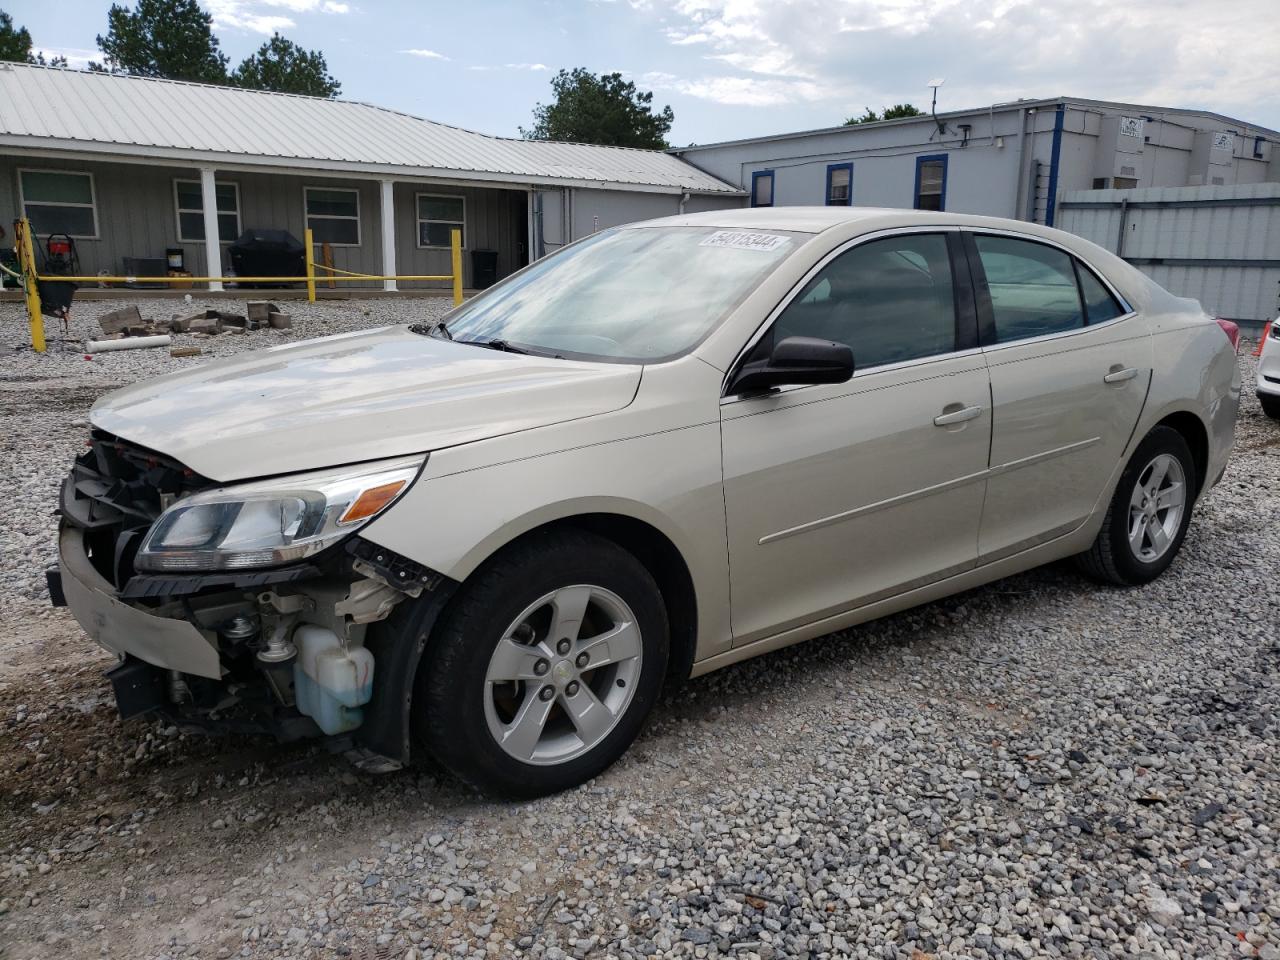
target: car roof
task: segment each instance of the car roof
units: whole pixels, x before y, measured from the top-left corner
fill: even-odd
[[[849,236],[889,229],[917,227],[962,227],[1012,232],[1050,240],[1082,254],[1096,255],[1104,250],[1076,235],[1027,221],[988,216],[932,211],[874,207],[783,206],[776,207],[737,208],[680,215],[626,224],[626,228],[641,228],[657,226],[711,227],[750,230],[771,230],[818,234],[838,230]]]
[[[630,226],[678,225],[687,226],[711,226],[742,229],[766,229],[818,233],[837,226],[861,220],[877,220],[887,217],[900,217],[904,224],[917,222],[925,212],[899,209],[868,207],[783,206],[773,207],[735,208],[674,216],[635,223]],[[928,222],[937,223],[937,213]]]

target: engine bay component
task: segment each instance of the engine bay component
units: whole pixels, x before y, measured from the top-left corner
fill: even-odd
[[[372,696],[374,656],[364,647],[344,643],[333,631],[311,624],[303,624],[295,630],[293,637],[299,655],[294,665],[294,688],[297,707],[301,713],[312,718],[324,733],[332,735],[356,729],[363,721],[362,707]]]

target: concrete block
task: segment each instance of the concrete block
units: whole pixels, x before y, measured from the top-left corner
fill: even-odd
[[[249,301],[247,304],[247,316],[249,321],[264,324],[268,322],[270,314],[275,312],[279,312],[279,308],[275,304],[265,301]]]
[[[194,319],[189,323],[187,330],[193,334],[200,334],[208,336],[220,333],[222,329],[222,322],[217,316],[211,317],[205,317]]]
[[[272,329],[290,329],[292,324],[291,315],[276,311],[272,311],[269,315],[268,321]]]
[[[136,306],[117,309],[102,315],[99,319],[100,326],[105,334],[113,334],[124,330],[130,327],[141,327],[145,325],[139,310]]]

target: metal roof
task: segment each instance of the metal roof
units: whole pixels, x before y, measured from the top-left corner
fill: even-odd
[[[609,186],[646,191],[741,194],[740,190],[669,154],[659,151],[495,137],[446,125],[363,103],[23,64],[0,64],[0,145],[62,152],[241,166],[267,166],[391,176],[428,177],[525,184]]]

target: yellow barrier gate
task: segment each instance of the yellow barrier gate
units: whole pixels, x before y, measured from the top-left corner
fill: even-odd
[[[59,275],[45,276],[38,273],[29,221],[23,218],[15,223],[15,247],[24,289],[33,347],[38,352],[46,352],[46,343],[44,335],[42,307],[37,282],[170,284],[177,280],[183,283],[290,283],[305,282],[308,302],[316,302],[316,268],[312,229],[305,230],[305,277],[264,276],[260,277],[187,277],[65,276]],[[462,304],[463,297],[461,230],[451,230],[451,273],[447,275],[376,275],[351,272],[323,265],[318,266],[327,273],[327,282],[402,281],[451,281],[454,304]]]

